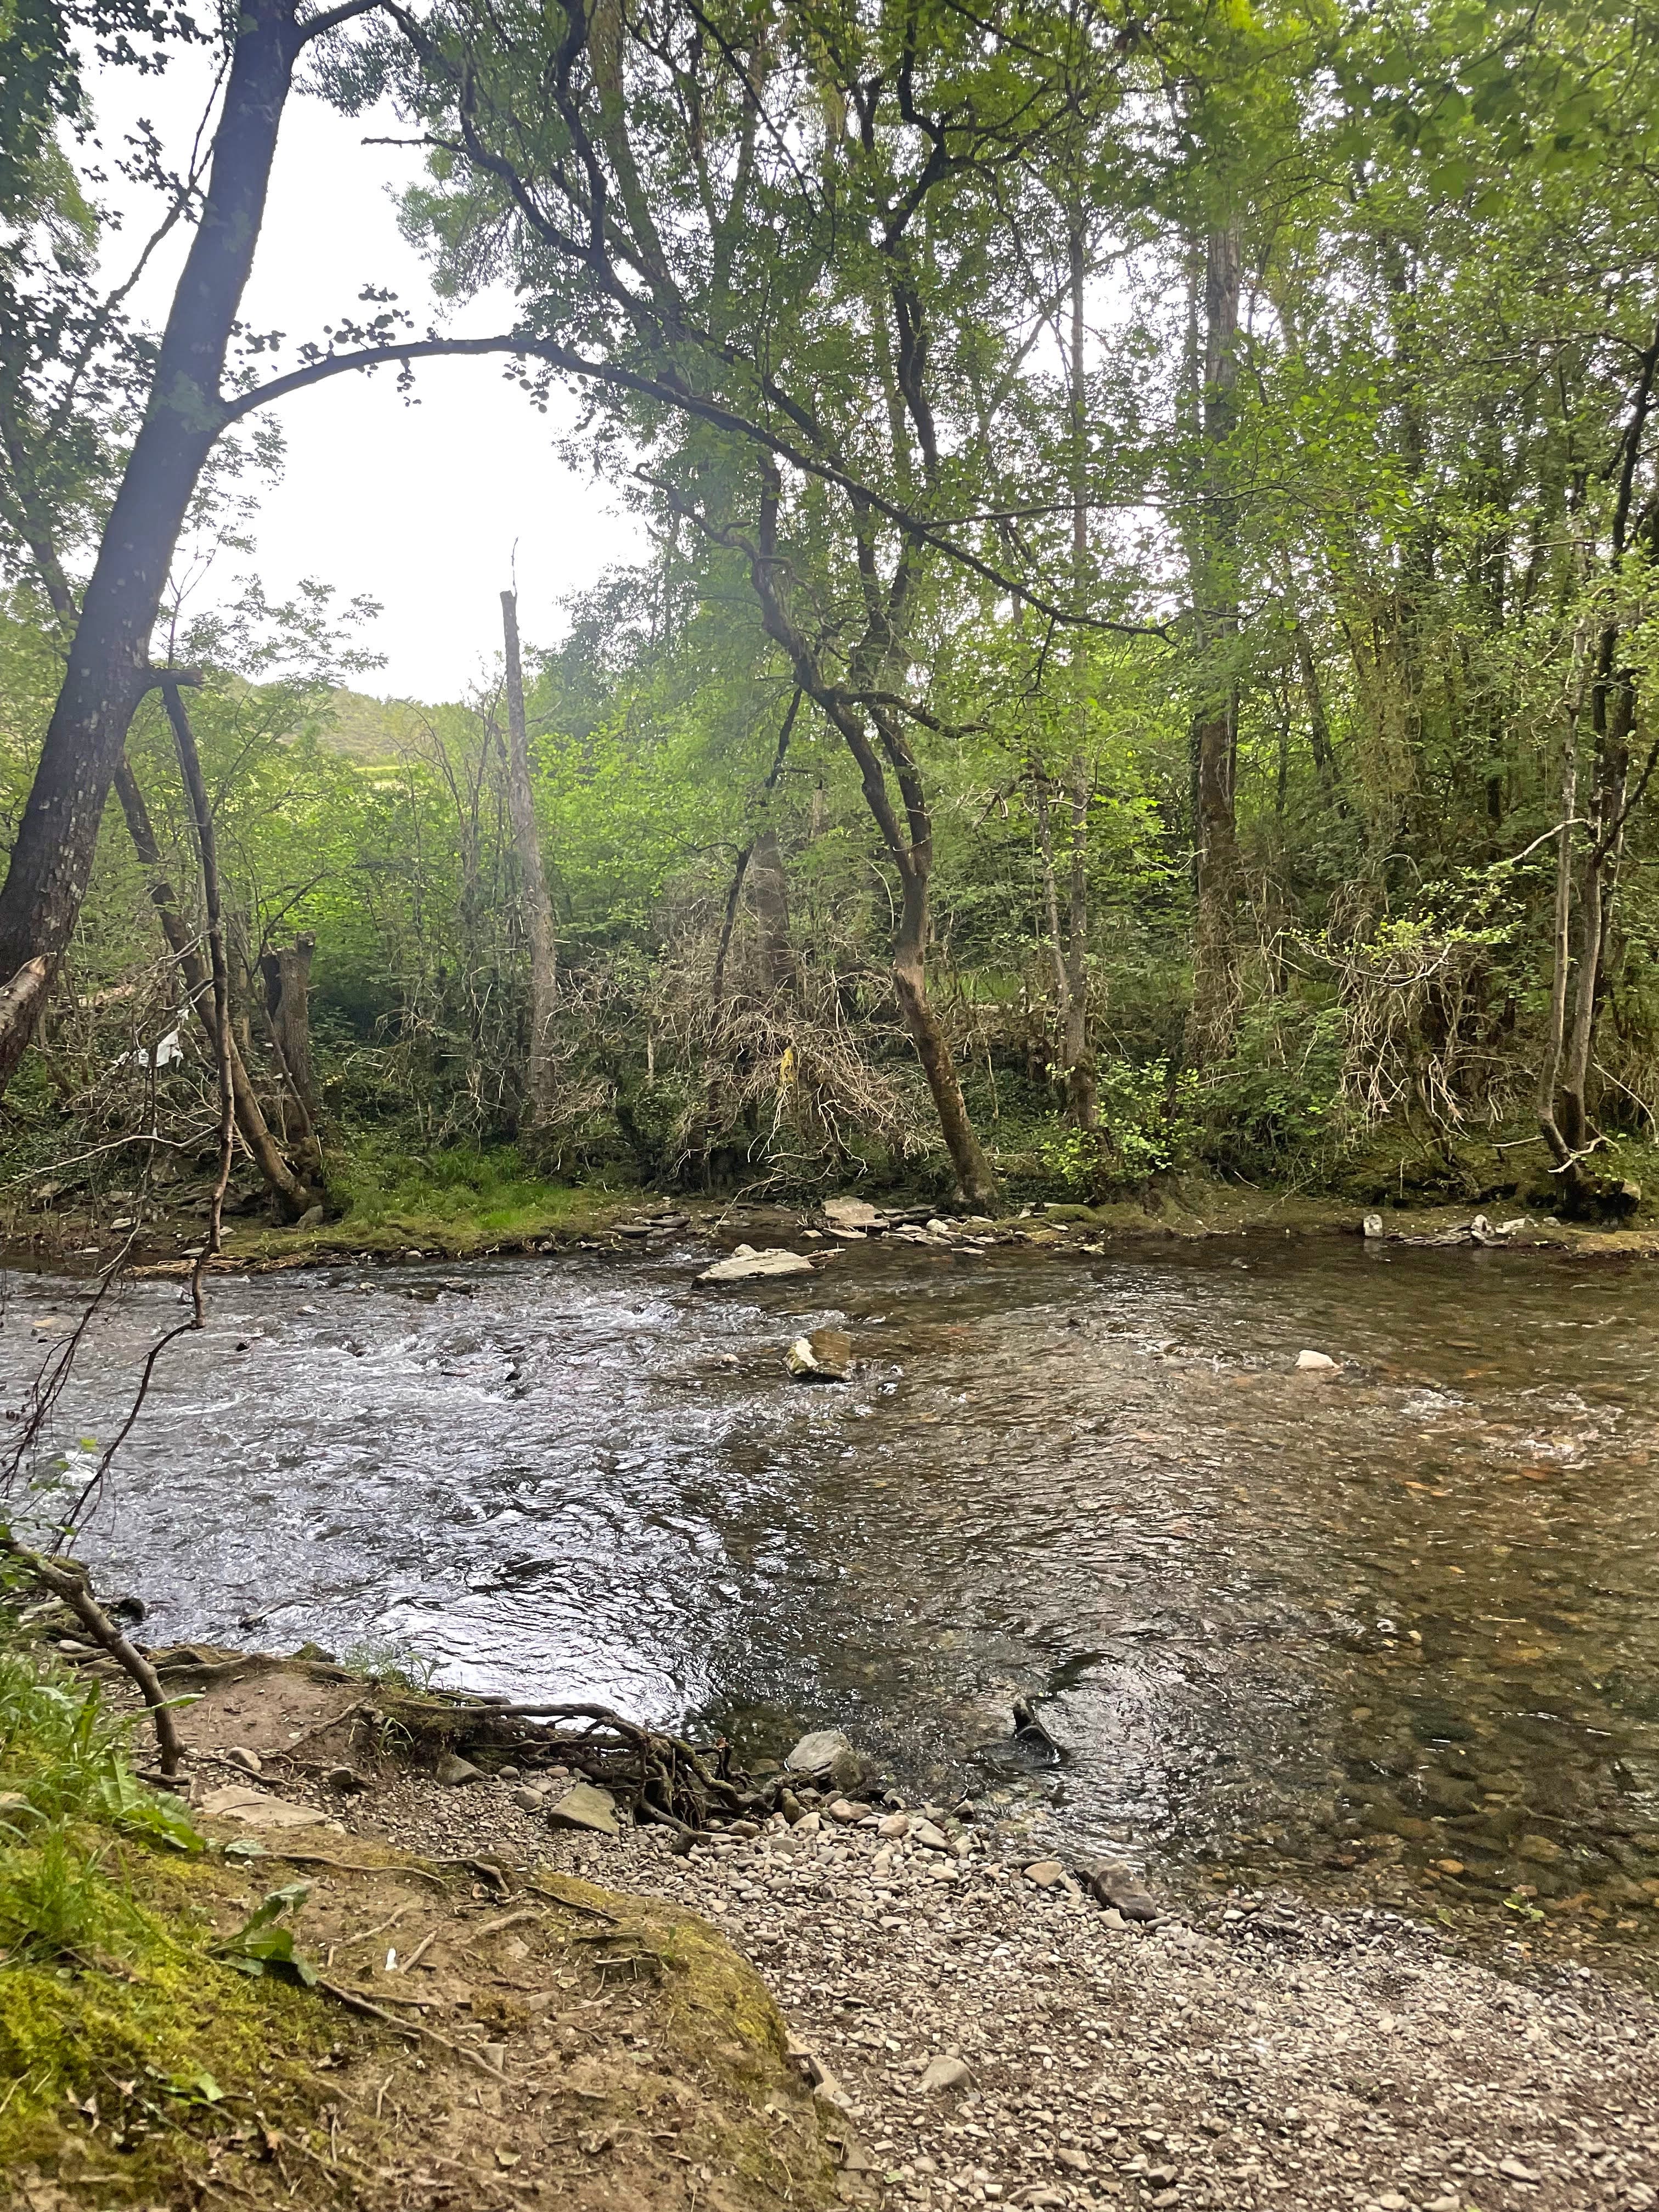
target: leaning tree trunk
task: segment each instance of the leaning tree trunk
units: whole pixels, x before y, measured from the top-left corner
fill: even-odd
[[[544,1127],[553,1115],[556,1083],[556,1065],[553,1045],[556,993],[556,938],[535,818],[528,756],[527,736],[515,593],[507,590],[501,594],[504,630],[508,736],[507,794],[531,965],[531,1030],[526,1071],[530,1129]]]
[[[1191,730],[1194,812],[1195,915],[1193,996],[1187,1029],[1186,1056],[1199,1067],[1225,1058],[1232,1050],[1237,1013],[1237,911],[1239,889],[1235,795],[1238,696],[1231,648],[1237,632],[1237,523],[1231,500],[1227,447],[1234,424],[1241,264],[1240,232],[1234,224],[1209,232],[1206,251],[1204,383],[1200,418],[1205,463],[1193,586],[1194,641],[1199,694]]]
[[[135,709],[149,685],[148,652],[173,552],[200,473],[226,417],[220,392],[226,356],[258,240],[279,125],[303,33],[295,26],[295,0],[245,0],[238,25],[203,211],[161,341],[149,404],[134,441],[85,593],[64,678],[0,896],[0,975],[14,984],[0,1000],[0,1091],[11,1079],[31,1036],[46,992],[27,985],[24,971],[44,961],[48,979],[61,961],[77,921],[94,859],[101,816]]]

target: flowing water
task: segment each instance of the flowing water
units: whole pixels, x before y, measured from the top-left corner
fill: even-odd
[[[597,1256],[217,1282],[207,1334],[170,1347],[85,1544],[106,1586],[142,1589],[153,1638],[422,1652],[448,1681],[521,1695],[598,1697],[658,1722],[688,1717],[731,1729],[751,1753],[776,1752],[800,1725],[836,1721],[915,1787],[965,1784],[1076,1849],[1127,1844],[1152,1866],[1209,1859],[1530,1918],[1544,1911],[1637,1943],[1659,1936],[1659,1486],[1653,1377],[1659,1330],[1647,1267],[1279,1237],[1060,1257],[1017,1246],[974,1259],[885,1241],[843,1253],[817,1279],[697,1292],[690,1244],[629,1263]],[[57,1420],[58,1488],[85,1480],[84,1438],[111,1434],[144,1350],[179,1315],[174,1285],[131,1287],[89,1340]],[[0,1337],[8,1403],[79,1310],[73,1285],[14,1276]],[[787,1381],[779,1352],[798,1329],[836,1321],[851,1328],[859,1364],[845,1388]],[[1041,1699],[1060,1759],[1012,1743],[1007,1708],[1017,1693]],[[1331,1379],[1292,1371],[1304,1346],[1343,1363]]]

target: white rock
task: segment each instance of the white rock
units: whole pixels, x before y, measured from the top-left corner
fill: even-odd
[[[785,1768],[793,1772],[813,1774],[827,1772],[838,1753],[851,1751],[852,1747],[847,1735],[841,1729],[825,1729],[812,1732],[802,1737],[785,1757]]]
[[[769,1248],[757,1252],[742,1247],[729,1258],[704,1270],[695,1278],[698,1284],[718,1284],[805,1275],[814,1271],[809,1257],[780,1248]]]
[[[936,2094],[963,2087],[972,2081],[971,2069],[961,2057],[953,2055],[939,2055],[929,2061],[921,2077],[920,2087],[924,2094]]]
[[[1339,1371],[1339,1363],[1328,1355],[1317,1351],[1304,1348],[1298,1352],[1296,1365],[1299,1372],[1324,1374]]]

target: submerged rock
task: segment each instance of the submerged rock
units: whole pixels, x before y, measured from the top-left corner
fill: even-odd
[[[1297,1371],[1306,1373],[1328,1374],[1339,1371],[1339,1363],[1328,1355],[1317,1351],[1304,1348],[1298,1352],[1296,1364]]]
[[[827,1327],[796,1339],[789,1346],[785,1362],[790,1376],[797,1380],[841,1382],[847,1379],[853,1359],[851,1337],[840,1329]]]
[[[732,1256],[711,1266],[696,1276],[697,1284],[719,1284],[805,1275],[814,1271],[810,1258],[779,1247],[757,1251],[740,1245]]]

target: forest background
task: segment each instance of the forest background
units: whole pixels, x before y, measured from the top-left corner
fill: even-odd
[[[864,1181],[973,1203],[1139,1193],[1182,1170],[1364,1199],[1516,1194],[1544,1210],[1622,1217],[1637,1206],[1659,1085],[1653,783],[1659,87],[1653,18],[1621,6],[945,5],[944,1],[566,0],[547,10],[364,0],[322,15],[271,0],[222,23],[118,3],[17,0],[0,25],[0,819],[14,858],[0,902],[0,1169],[21,1210],[84,1193],[131,1214],[212,1178],[223,1083],[238,1130],[233,1204],[373,1222],[469,1209],[505,1227],[571,1180],[798,1194]],[[475,353],[480,407],[518,406],[535,441],[556,382],[583,394],[573,447],[635,506],[649,550],[533,627],[561,641],[521,658],[510,592],[500,680],[444,704],[374,700],[362,616],[328,586],[193,612],[192,562],[246,542],[289,392]],[[252,172],[295,84],[355,113],[390,100],[428,161],[401,213],[450,300],[510,285],[516,318],[490,339],[415,330],[389,295],[297,346],[236,319],[264,188]],[[222,105],[195,148],[130,141],[124,159],[197,240],[164,329],[143,328],[106,282],[87,68],[153,68],[204,41],[222,57]]]

